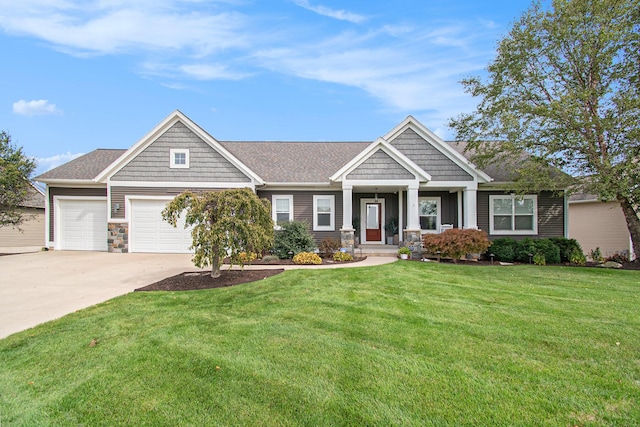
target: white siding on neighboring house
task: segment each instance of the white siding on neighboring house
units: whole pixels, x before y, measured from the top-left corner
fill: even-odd
[[[25,208],[21,211],[26,216],[26,220],[20,225],[20,230],[11,226],[0,227],[0,253],[12,253],[39,250],[45,246],[45,214],[44,209],[36,208]]]

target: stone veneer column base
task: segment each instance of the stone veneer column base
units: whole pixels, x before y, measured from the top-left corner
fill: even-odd
[[[341,246],[345,248],[352,256],[355,256],[355,229],[340,229],[341,237]]]
[[[421,254],[421,230],[412,230],[407,229],[403,230],[404,234],[404,244],[411,250],[411,254],[412,258],[420,258]]]
[[[128,223],[108,223],[108,252],[113,253],[128,253]]]

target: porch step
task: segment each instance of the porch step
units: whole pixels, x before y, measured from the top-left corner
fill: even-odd
[[[369,257],[378,256],[397,256],[399,247],[398,245],[386,245],[362,244],[357,246],[354,250],[355,256],[365,256]]]

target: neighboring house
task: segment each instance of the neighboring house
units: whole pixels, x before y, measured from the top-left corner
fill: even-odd
[[[603,256],[607,257],[616,254],[622,254],[628,257],[633,257],[634,253],[631,238],[621,206],[617,201],[602,202],[593,195],[580,193],[571,195],[569,199],[569,237],[577,240],[587,256],[593,250],[599,247]]]
[[[15,253],[41,250],[45,245],[45,197],[43,192],[35,186],[31,185],[29,190],[28,197],[20,208],[25,219],[19,228],[8,226],[0,227],[0,253]]]
[[[383,245],[386,240],[384,225],[390,217],[397,218],[402,239],[410,244],[418,241],[423,233],[437,233],[448,226],[485,229],[491,237],[510,236],[515,238],[566,236],[565,199],[545,192],[518,197],[503,190],[499,185],[510,180],[508,172],[497,168],[489,173],[478,169],[462,154],[410,116],[385,135],[372,142],[260,142],[218,141],[179,111],[175,111],[128,150],[96,150],[39,176],[36,180],[46,183],[48,246],[55,249],[124,252],[187,252],[191,242],[190,233],[181,227],[174,229],[161,220],[160,213],[168,201],[186,189],[198,191],[248,187],[271,202],[273,221],[301,220],[308,223],[317,241],[330,237],[341,239],[344,246],[352,249],[356,238],[363,244]],[[360,224],[359,231],[354,231],[353,224]]]

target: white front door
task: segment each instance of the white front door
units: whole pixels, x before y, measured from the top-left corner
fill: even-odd
[[[132,199],[130,207],[130,252],[169,253],[192,253],[193,251],[188,249],[192,245],[191,229],[184,229],[184,219],[181,217],[175,228],[168,223],[162,220],[161,213],[170,200],[138,199]]]

